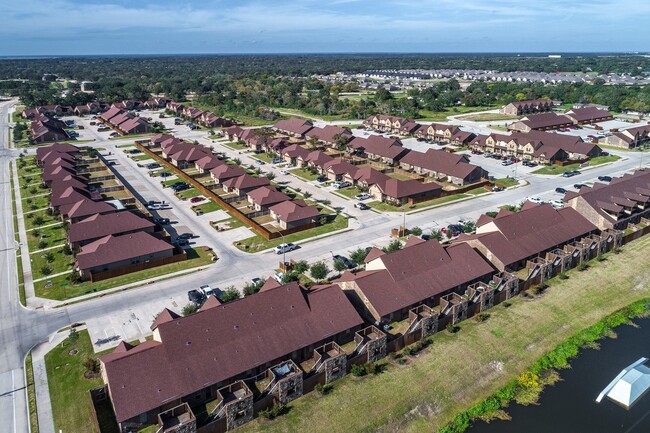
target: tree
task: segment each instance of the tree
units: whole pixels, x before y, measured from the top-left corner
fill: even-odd
[[[441,230],[437,229],[432,229],[431,232],[430,237],[431,239],[435,239],[439,241],[442,241],[443,239],[443,234]]]
[[[309,268],[308,262],[305,260],[299,260],[294,266],[294,270],[299,273],[305,273]]]
[[[305,199],[310,199],[308,198],[312,197],[312,193],[311,193],[307,191],[303,193],[303,195]]]
[[[233,161],[236,165],[241,165],[241,159],[237,158],[234,158]]]
[[[299,276],[298,272],[294,271],[289,271],[291,272],[285,272],[282,277],[281,282],[283,284],[287,284],[294,281],[298,281],[299,280]]]
[[[94,374],[99,373],[100,369],[100,364],[97,358],[87,357],[83,364],[86,371],[88,373]]]
[[[267,172],[269,173],[265,173],[267,174],[265,175],[268,180],[272,180],[275,179],[276,175],[274,173],[270,172]]]
[[[43,249],[47,247],[47,242],[44,240],[40,240],[37,245],[38,249]]]
[[[188,316],[197,312],[199,308],[197,304],[190,302],[182,308],[181,312],[183,316]]]
[[[343,272],[347,267],[343,261],[339,259],[338,259],[334,261],[334,269],[338,272]]]
[[[363,264],[368,253],[369,252],[365,249],[363,248],[359,248],[349,253],[349,256],[352,262],[356,265],[358,266]]]
[[[259,292],[264,283],[262,280],[260,280],[254,283],[247,283],[244,287],[244,296],[249,296]]]
[[[329,270],[326,264],[321,261],[319,261],[311,265],[310,270],[310,276],[316,280],[319,281],[323,280],[328,274]]]
[[[75,328],[71,328],[69,333],[68,338],[70,341],[75,342],[77,341],[79,337],[79,333],[77,332]]]
[[[381,249],[386,253],[389,253],[397,251],[401,249],[402,248],[402,244],[400,240],[399,239],[395,239],[389,243],[389,245]]]
[[[222,293],[220,298],[222,302],[226,303],[229,302],[233,301],[240,298],[241,296],[240,292],[233,286],[228,286]]]
[[[33,220],[33,224],[36,226],[39,226],[43,224],[44,223],[44,219],[41,215],[37,215]]]
[[[40,268],[41,274],[46,276],[51,274],[53,271],[53,270],[50,266],[46,265],[44,265]]]
[[[54,254],[51,252],[49,251],[45,253],[44,256],[43,256],[47,263],[51,263],[54,262],[55,258]]]
[[[463,233],[470,233],[474,231],[475,229],[475,223],[472,221],[466,221],[462,226]]]
[[[418,236],[422,235],[422,229],[416,226],[417,227],[413,227],[410,231],[410,233],[416,236]]]

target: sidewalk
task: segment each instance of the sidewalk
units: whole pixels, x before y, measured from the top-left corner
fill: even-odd
[[[27,242],[27,234],[24,219],[19,215],[24,215],[23,211],[22,204],[17,167],[17,162],[12,165],[12,174],[14,181],[14,191],[16,200],[15,202],[17,216],[19,237],[20,241],[19,246],[21,254],[20,260],[21,259],[26,300],[28,306],[30,302],[30,299],[35,297],[33,278],[30,258],[30,254]]]
[[[44,357],[51,350],[68,337],[68,332],[59,332],[52,335],[49,341],[40,344],[32,349],[32,357],[35,389],[38,419],[39,429],[39,433],[55,433],[47,374]],[[78,331],[86,328],[85,326],[77,328]]]

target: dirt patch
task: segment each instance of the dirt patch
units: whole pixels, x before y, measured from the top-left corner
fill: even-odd
[[[68,355],[74,356],[78,354],[78,350],[77,349],[73,349],[68,352],[70,354]]]

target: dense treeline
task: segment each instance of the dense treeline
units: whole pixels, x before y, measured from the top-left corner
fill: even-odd
[[[590,83],[550,85],[539,83],[473,81],[464,92],[456,80],[448,80],[422,90],[413,89],[399,96],[380,88],[375,95],[352,99],[339,94],[357,90],[356,83],[330,84],[311,78],[304,78],[312,72],[324,72],[340,70],[363,70],[382,67],[481,67],[486,68],[501,64],[503,71],[517,67],[522,70],[558,69],[558,62],[571,69],[604,68],[600,70],[638,71],[649,61],[639,57],[578,57],[558,59],[543,58],[421,56],[239,56],[98,58],[74,58],[0,61],[0,76],[8,79],[0,82],[0,92],[18,95],[27,106],[50,104],[78,105],[96,99],[112,102],[130,98],[144,100],[161,93],[180,102],[193,94],[195,103],[211,107],[221,115],[243,115],[265,118],[272,112],[268,108],[290,108],[299,109],[313,115],[338,115],[353,118],[363,118],[376,113],[392,114],[408,117],[419,117],[421,110],[443,111],[456,105],[475,106],[501,105],[516,100],[545,97],[570,103],[585,102],[607,105],[617,111],[628,109],[650,111],[650,88],[636,86],[606,85],[601,79]],[[79,83],[67,83],[69,92],[63,97],[60,87],[51,82],[57,76],[73,79],[93,81],[94,96],[78,92]]]

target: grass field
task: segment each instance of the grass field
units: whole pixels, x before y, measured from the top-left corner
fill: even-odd
[[[469,197],[469,194],[455,194],[438,198],[411,205],[407,204],[400,206],[396,206],[386,203],[375,201],[366,204],[377,210],[385,212],[399,212],[410,211],[425,208],[431,206],[447,203]]]
[[[68,279],[67,275],[55,277],[50,280],[52,283],[51,287],[46,287],[46,281],[37,282],[34,284],[36,296],[58,300],[64,300],[87,294],[98,292],[112,288],[156,277],[163,277],[167,274],[185,270],[196,267],[208,265],[212,263],[210,256],[202,247],[197,247],[193,249],[187,249],[188,259],[184,261],[170,264],[140,271],[93,283],[88,281],[78,284],[71,284]]]
[[[353,186],[354,187],[349,187],[341,189],[336,190],[336,193],[344,196],[349,199],[354,199],[355,196],[362,193],[363,191],[357,187]]]
[[[434,112],[426,110],[420,110],[421,117],[414,120],[419,121],[425,121],[437,122],[446,121],[448,116],[461,115],[465,113],[470,113],[474,112],[485,111],[497,108],[498,107],[474,107],[458,106],[442,112]]]
[[[195,210],[199,211],[203,214],[215,211],[220,210],[222,209],[220,205],[214,201],[210,200],[208,201],[196,206],[193,206],[192,209]]]
[[[531,301],[518,297],[511,300],[508,309],[503,304],[492,309],[488,320],[480,323],[473,320],[462,321],[458,334],[440,333],[433,336],[433,344],[415,357],[409,357],[407,366],[389,365],[384,372],[359,379],[349,376],[334,383],[334,390],[322,398],[313,393],[292,402],[289,413],[271,422],[254,421],[240,429],[243,433],[272,433],[306,431],[313,433],[382,432],[434,432],[442,427],[457,413],[474,405],[514,378],[559,344],[612,312],[650,295],[650,257],[647,253],[650,243],[650,236],[628,244],[620,255],[609,254],[604,262],[594,261],[588,271],[571,270],[567,280],[551,279],[550,286],[541,297]],[[496,360],[503,368],[491,368]]]
[[[28,247],[31,252],[39,249],[38,244],[42,239],[46,244],[45,248],[63,244],[66,242],[67,236],[66,230],[63,224],[59,224],[59,225],[41,228],[27,232]]]
[[[577,170],[581,169],[580,164],[569,164],[571,165],[560,166],[556,165],[546,166],[536,170],[532,172],[532,174],[551,175],[557,175],[562,174],[567,171]],[[606,156],[596,157],[589,160],[587,164],[590,166],[596,166],[601,165],[607,163],[614,162],[620,159],[620,156],[614,155],[610,155]]]
[[[74,259],[72,255],[66,256],[63,252],[63,248],[62,247],[40,252],[30,253],[30,260],[34,279],[46,278],[49,275],[53,275],[72,270]],[[52,271],[47,274],[43,273],[43,267],[49,267]],[[53,262],[48,262],[45,256],[49,254],[51,254],[53,258]]]
[[[95,357],[88,332],[84,330],[79,333],[79,337],[76,341],[72,341],[68,338],[61,343],[45,356],[45,362],[52,406],[52,413],[54,420],[55,431],[74,432],[98,433],[94,425],[91,402],[88,391],[103,384],[101,377],[89,379],[84,378],[85,369],[83,363],[88,357]],[[73,355],[69,354],[74,350],[78,352]]]
[[[348,219],[338,214],[333,220],[323,225],[296,233],[288,235],[271,240],[265,240],[262,236],[258,235],[235,242],[235,246],[241,250],[246,252],[253,253],[275,247],[284,242],[295,242],[316,236],[323,235],[328,233],[346,228],[348,225]]]
[[[460,119],[470,121],[502,121],[511,120],[513,121],[517,119],[517,116],[508,115],[497,113],[480,113],[476,114],[472,114],[460,117]]]
[[[311,181],[315,180],[320,176],[317,174],[315,174],[306,169],[300,168],[298,169],[294,169],[289,171],[289,173],[294,175],[306,181]]]
[[[509,187],[513,186],[518,185],[518,181],[517,180],[513,178],[508,177],[506,178],[495,179],[494,182],[497,186],[505,187]]]

